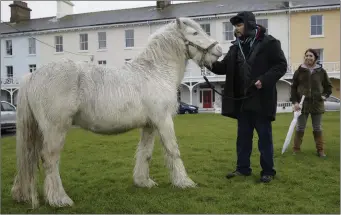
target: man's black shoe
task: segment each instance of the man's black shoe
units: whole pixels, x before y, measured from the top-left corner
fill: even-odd
[[[238,171],[233,171],[235,172],[228,173],[226,176],[227,179],[234,178],[232,177],[239,176],[249,176],[252,174],[243,174]]]
[[[260,179],[260,181],[264,183],[268,183],[273,180],[274,177],[270,175],[263,175]]]

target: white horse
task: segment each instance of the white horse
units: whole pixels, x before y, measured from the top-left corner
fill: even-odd
[[[188,176],[181,158],[174,131],[173,118],[178,106],[177,97],[177,90],[184,76],[187,61],[191,59],[199,65],[210,65],[222,55],[222,49],[218,42],[207,35],[198,23],[188,18],[177,18],[176,21],[166,25],[151,36],[145,49],[136,57],[120,69],[108,68],[92,64],[78,63],[68,60],[50,63],[42,67],[35,72],[28,75],[21,85],[18,96],[16,149],[17,157],[17,172],[11,192],[13,198],[17,201],[31,202],[33,209],[39,206],[38,195],[36,187],[36,172],[41,158],[45,173],[44,192],[46,201],[52,206],[58,207],[71,206],[73,202],[66,193],[63,187],[59,171],[59,162],[66,135],[73,123],[94,133],[111,135],[118,134],[137,128],[142,128],[141,138],[136,151],[136,162],[133,175],[134,183],[140,187],[150,187],[157,185],[149,176],[149,162],[151,158],[154,145],[154,137],[158,132],[164,149],[166,162],[170,172],[172,184],[180,188],[195,187],[196,185]]]

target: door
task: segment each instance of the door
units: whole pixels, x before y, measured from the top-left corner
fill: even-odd
[[[212,108],[212,91],[210,90],[203,90],[203,108]]]

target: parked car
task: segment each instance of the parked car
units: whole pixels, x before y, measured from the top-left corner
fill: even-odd
[[[196,106],[187,104],[183,102],[181,102],[179,103],[178,114],[186,114],[190,113],[191,114],[198,113],[198,109],[200,109]]]
[[[340,111],[340,99],[336,97],[332,96],[328,97],[324,103],[325,105],[325,110],[328,111]]]
[[[16,127],[16,107],[10,103],[5,101],[1,101],[1,131],[12,129],[15,129]]]

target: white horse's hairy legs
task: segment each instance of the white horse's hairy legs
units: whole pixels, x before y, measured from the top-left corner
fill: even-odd
[[[164,120],[158,121],[157,126],[165,154],[166,164],[170,171],[171,180],[173,185],[180,188],[187,188],[196,187],[196,183],[191,180],[188,176],[186,171],[182,160],[180,156],[180,153],[176,139],[174,128],[174,124],[171,115],[164,117]]]
[[[73,205],[73,202],[64,190],[60,176],[59,168],[60,154],[63,147],[65,138],[67,131],[63,131],[57,128],[51,127],[53,126],[48,126],[44,131],[44,139],[45,143],[43,149],[42,147],[41,156],[45,172],[44,191],[45,196],[45,200],[52,206],[58,207],[71,206]]]
[[[136,156],[136,162],[134,170],[134,174],[133,176],[135,185],[139,187],[146,187],[150,188],[158,184],[153,181],[153,180],[149,178],[149,162],[151,159],[154,146],[155,136],[156,131],[153,127],[147,126],[142,129],[141,134],[141,138],[137,148]]]

